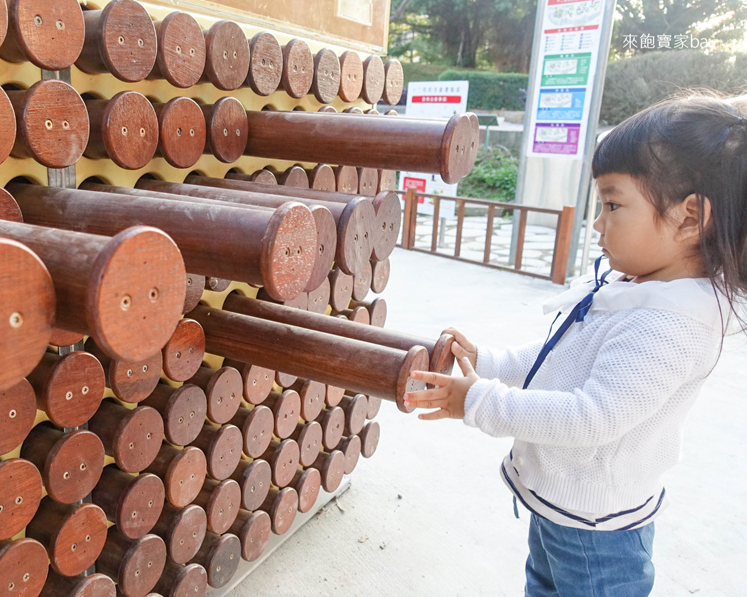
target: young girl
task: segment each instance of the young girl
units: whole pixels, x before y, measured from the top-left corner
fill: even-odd
[[[495,437],[515,437],[513,448],[504,460],[499,473],[515,499],[531,512],[525,595],[533,597],[646,596],[653,587],[654,571],[651,559],[655,520],[668,501],[660,476],[678,461],[685,417],[717,360],[729,320],[739,319],[738,304],[747,289],[747,119],[738,109],[715,97],[696,95],[664,101],[633,116],[612,130],[596,147],[592,169],[604,209],[594,223],[610,272],[597,261],[595,275],[582,280],[545,306],[547,311],[561,310],[547,339],[504,351],[475,346],[456,329],[454,347],[464,378],[417,371],[412,376],[437,387],[406,395],[408,406],[439,409],[419,416],[423,419],[459,418]]]

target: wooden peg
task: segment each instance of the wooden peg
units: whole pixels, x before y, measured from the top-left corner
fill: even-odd
[[[230,532],[239,538],[241,545],[241,556],[244,561],[251,562],[257,560],[263,553],[268,543],[271,532],[271,522],[270,517],[266,512],[259,510],[252,512],[244,510],[240,510],[236,519],[230,530]]]
[[[89,575],[79,575],[70,577],[61,575],[52,570],[48,574],[46,582],[38,597],[116,597],[116,587],[114,581],[109,577],[100,573],[96,573]]]
[[[205,285],[206,289],[211,291],[220,293],[228,289],[231,283],[231,280],[220,278],[208,276],[206,279]]]
[[[337,447],[343,435],[345,423],[345,413],[340,406],[334,406],[322,411],[316,421],[322,426],[322,446],[329,451]]]
[[[240,430],[236,425],[227,424],[217,427],[205,422],[199,434],[192,443],[203,451],[207,460],[207,472],[212,478],[220,481],[226,479],[233,473],[241,458],[243,438]]]
[[[167,552],[164,541],[158,536],[151,534],[147,534],[135,540],[127,538],[115,527],[111,527],[108,531],[104,549],[96,562],[96,570],[112,578],[117,582],[119,591],[126,597],[142,597],[150,592],[155,586],[162,573],[166,562]]]
[[[237,23],[227,20],[218,20],[208,30],[204,30],[206,49],[206,58],[205,69],[201,81],[211,83],[219,89],[226,91],[238,89],[245,81],[249,71],[250,55],[248,42],[242,29]]]
[[[300,449],[298,443],[291,439],[286,439],[280,442],[273,440],[262,458],[270,464],[272,475],[272,483],[281,488],[287,486],[291,481],[298,467],[300,456]]]
[[[205,392],[207,401],[207,418],[214,423],[221,425],[230,421],[235,415],[241,403],[243,381],[240,372],[233,367],[225,366],[217,370],[202,366],[186,383],[197,385]]]
[[[275,36],[267,32],[261,32],[254,35],[249,42],[250,50],[250,65],[246,82],[257,95],[267,96],[274,92],[279,86],[283,70],[283,53],[279,43]]]
[[[298,380],[288,388],[295,391],[299,394],[301,402],[300,413],[300,417],[307,421],[312,421],[318,416],[324,406],[324,399],[326,391],[325,385],[319,382],[308,380]]]
[[[235,479],[226,479],[219,481],[207,478],[200,492],[194,502],[205,510],[207,517],[207,528],[210,532],[220,535],[228,531],[233,524],[239,512],[241,504],[241,487]]]
[[[240,562],[241,552],[241,545],[238,537],[230,533],[219,536],[208,532],[204,541],[197,554],[192,561],[203,566],[207,572],[207,582],[210,587],[217,588],[225,586],[234,575]]]
[[[243,154],[247,141],[248,128],[246,112],[240,101],[233,97],[222,97],[213,104],[200,105],[206,121],[207,133],[206,153],[211,153],[220,161],[226,163],[232,163],[238,160]]]
[[[274,422],[274,433],[278,438],[283,439],[287,438],[295,429],[300,416],[301,406],[301,400],[299,395],[296,391],[288,389],[281,394],[272,392],[262,404],[273,410]]]
[[[291,484],[298,494],[298,511],[304,513],[309,512],[314,506],[318,497],[321,486],[321,474],[316,468],[308,468],[302,471],[297,471]]]
[[[285,170],[280,176],[278,181],[280,185],[297,188],[309,188],[309,180],[305,170],[301,167],[297,165],[294,165]]]
[[[187,446],[182,451],[167,443],[163,443],[154,461],[148,466],[147,471],[155,474],[163,480],[166,493],[166,499],[174,506],[180,508],[190,504],[198,494],[203,485],[207,471],[206,457],[201,450],[193,446]]]
[[[128,403],[137,403],[148,397],[158,384],[162,367],[162,355],[160,350],[142,360],[132,361],[112,359],[98,347],[90,336],[85,343],[85,350],[95,356],[101,363],[104,369],[107,387],[111,388],[117,398]]]
[[[375,106],[381,99],[385,86],[385,69],[382,59],[376,55],[369,55],[363,62],[363,84],[361,94],[362,98],[367,102]]]
[[[251,410],[243,408],[239,408],[235,416],[231,419],[231,423],[238,427],[242,433],[243,441],[242,445],[244,454],[252,458],[258,458],[265,452],[272,439],[274,424],[274,416],[272,410],[264,405],[257,405]]]
[[[303,424],[299,423],[290,438],[294,440],[298,443],[300,451],[299,462],[302,466],[307,467],[312,465],[322,447],[323,430],[321,424],[316,421],[312,420]]]
[[[169,164],[176,168],[188,168],[194,165],[204,152],[207,132],[205,119],[198,104],[190,98],[184,97],[175,97],[165,103],[153,103],[158,118],[159,128],[159,142],[156,155],[163,157]]]
[[[357,394],[354,396],[344,396],[339,406],[345,411],[345,423],[344,436],[356,435],[361,432],[365,423],[368,409],[368,397],[362,394]]]
[[[271,529],[274,534],[281,535],[287,532],[290,528],[298,511],[298,495],[295,489],[291,487],[286,487],[282,489],[272,488],[261,507],[265,511],[270,515],[271,525]]]
[[[193,558],[198,551],[205,537],[207,526],[207,518],[206,513],[199,505],[191,504],[179,509],[167,502],[152,532],[164,540],[166,546],[169,559],[177,564],[184,564]]]
[[[207,589],[207,574],[205,569],[199,564],[191,564],[183,566],[167,561],[163,572],[155,588],[165,597],[204,597]]]
[[[404,75],[402,66],[399,60],[390,57],[384,65],[384,86],[382,92],[382,98],[385,104],[394,105],[399,103],[403,91],[404,83]]]
[[[352,102],[358,99],[361,93],[364,79],[363,72],[363,64],[358,54],[353,51],[346,51],[340,56],[341,78],[339,93],[340,98],[345,102]]]
[[[37,467],[27,460],[19,458],[13,458],[0,463],[0,527],[0,542],[8,539],[20,532],[33,518],[38,508],[42,498],[42,477]]]
[[[257,510],[263,502],[270,488],[272,472],[269,463],[260,459],[256,459],[251,462],[241,460],[231,477],[239,483],[242,495],[242,508],[251,511]]]
[[[325,104],[333,101],[337,95],[340,87],[341,77],[341,71],[340,62],[336,54],[332,49],[324,48],[314,56],[314,74],[312,84],[312,92],[318,101]]]
[[[345,389],[340,387],[327,384],[326,387],[325,403],[328,408],[331,408],[335,406],[338,406],[344,395]]]
[[[10,100],[4,90],[0,90],[0,163],[4,162],[10,154],[13,148],[16,137],[16,119],[14,110]]]
[[[318,164],[311,170],[307,171],[310,187],[315,190],[326,191],[336,191],[336,182],[334,170],[328,164]]]
[[[11,595],[19,594],[25,597],[31,597],[39,595],[45,583],[49,569],[47,552],[39,542],[30,538],[23,538],[13,541],[0,542],[0,584]]]
[[[36,398],[33,387],[26,379],[21,379],[18,383],[4,390],[0,390],[0,454],[6,454],[20,445],[26,438],[34,425],[36,414]]]
[[[187,273],[186,280],[186,294],[183,309],[183,313],[186,313],[192,310],[199,302],[205,289],[205,284],[206,280],[205,276]]]
[[[336,491],[340,484],[344,475],[345,463],[345,458],[343,454],[340,450],[334,450],[328,453],[321,451],[312,467],[320,471],[322,488],[329,493]]]
[[[360,458],[362,446],[362,441],[358,435],[351,435],[343,440],[340,445],[339,448],[344,457],[344,474],[351,474],[355,468]]]
[[[353,276],[343,272],[340,268],[335,268],[330,273],[328,278],[330,282],[330,304],[333,310],[340,311],[348,308],[352,296],[353,284]]]
[[[379,423],[375,421],[372,421],[366,424],[360,435],[361,441],[362,442],[361,453],[364,458],[370,458],[375,452],[378,446],[380,435],[380,427]]]
[[[355,167],[348,165],[342,165],[340,166],[336,166],[332,169],[335,175],[336,188],[335,189],[337,192],[349,194],[357,193],[359,185],[358,171]]]
[[[185,12],[171,12],[163,20],[154,23],[157,40],[157,50],[156,61],[148,78],[165,78],[172,85],[179,88],[188,88],[196,84],[201,77],[205,67],[206,55],[205,39],[199,24],[193,16]]]
[[[370,325],[370,314],[363,306],[359,306],[353,308],[340,311],[333,311],[332,314],[340,318],[348,319],[350,321],[365,325]]]
[[[316,313],[324,314],[330,301],[331,291],[331,286],[328,278],[325,276],[318,287],[308,292],[308,305],[307,310]]]
[[[236,369],[241,373],[243,382],[243,398],[250,404],[257,405],[262,403],[267,397],[272,390],[276,371],[251,364],[229,359],[224,359],[224,366],[232,367]]]
[[[183,318],[177,324],[171,337],[162,348],[163,362],[163,370],[170,379],[177,382],[184,382],[195,374],[201,366],[205,351],[205,338],[201,326],[196,322],[188,318]]]
[[[368,400],[367,419],[373,419],[379,412],[382,400],[380,398],[373,396],[369,396]]]
[[[283,70],[280,85],[292,98],[299,99],[308,94],[311,89],[314,75],[314,60],[309,46],[303,41],[299,39],[292,39],[289,43],[282,47],[283,57]]]
[[[173,444],[181,446],[191,444],[200,432],[207,412],[207,403],[205,395],[201,388],[188,383],[176,388],[161,382],[142,404],[154,408],[160,413],[164,423],[164,432],[167,440]]]
[[[372,269],[371,290],[378,294],[384,291],[388,283],[391,269],[390,261],[388,258],[380,261],[371,261]]]

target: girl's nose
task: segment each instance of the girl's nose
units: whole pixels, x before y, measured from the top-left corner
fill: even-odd
[[[596,218],[593,223],[593,229],[601,234],[603,231],[603,216],[604,214],[603,209],[598,216]]]

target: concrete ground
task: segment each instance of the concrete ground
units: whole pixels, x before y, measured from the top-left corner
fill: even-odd
[[[519,520],[514,519],[510,495],[498,478],[498,466],[512,441],[491,438],[456,421],[427,422],[401,413],[390,403],[383,404],[379,417],[382,433],[378,451],[370,460],[362,459],[351,476],[351,488],[298,531],[232,593],[237,597],[260,595],[297,596],[354,595],[364,597],[385,595],[426,596],[522,596],[528,514],[523,510]],[[688,422],[682,463],[665,477],[672,504],[656,523],[655,562],[658,574],[653,596],[739,597],[747,595],[746,553],[747,545],[747,402],[747,342],[741,337],[727,339],[721,361],[707,382]],[[550,320],[541,315],[541,302],[561,290],[550,283],[446,259],[397,249],[392,257],[392,276],[384,295],[389,305],[388,327],[434,338],[445,326],[456,325],[475,341],[501,347],[545,336]]]

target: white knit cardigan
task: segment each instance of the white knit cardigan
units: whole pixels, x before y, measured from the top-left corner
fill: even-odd
[[[640,505],[661,489],[661,475],[679,460],[684,420],[719,355],[723,330],[719,302],[726,318],[729,308],[717,297],[708,280],[688,278],[667,282],[654,281],[641,283],[614,281],[599,290],[584,321],[574,324],[549,355],[526,390],[520,389],[544,341],[500,351],[478,346],[476,371],[481,378],[471,387],[466,398],[464,422],[496,437],[514,437],[513,461],[524,486],[560,508],[604,515]],[[545,311],[569,310],[594,286],[587,277],[545,305]]]

